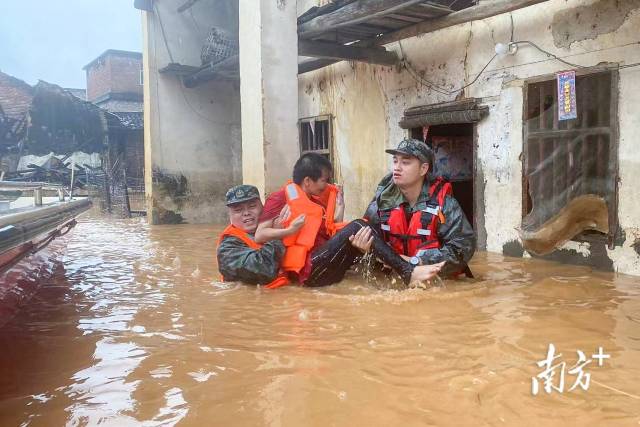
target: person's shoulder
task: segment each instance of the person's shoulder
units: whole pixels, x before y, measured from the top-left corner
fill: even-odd
[[[265,199],[265,203],[268,200],[276,200],[285,199],[285,188],[281,188],[277,190],[268,194]]]
[[[240,238],[231,235],[227,235],[222,238],[218,247],[218,252],[223,251],[227,251],[230,249],[242,247],[247,246],[245,242],[243,242]]]
[[[377,193],[382,191],[385,188],[392,184],[392,179],[393,175],[392,173],[388,173],[381,179],[377,186],[376,191]]]
[[[444,197],[443,210],[447,211],[448,210],[461,210],[460,204],[453,194],[448,194]]]
[[[265,199],[263,210],[259,218],[259,222],[267,221],[272,219],[279,215],[281,210],[286,204],[286,197],[284,189],[281,189],[276,191],[269,194]]]

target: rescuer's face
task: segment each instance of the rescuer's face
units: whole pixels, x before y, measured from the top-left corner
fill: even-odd
[[[321,176],[318,180],[314,181],[309,177],[304,177],[304,189],[307,194],[317,196],[321,195],[325,190],[329,182],[330,178],[330,173],[328,170],[324,169]]]
[[[228,206],[228,210],[231,224],[243,230],[248,233],[253,234],[258,226],[258,219],[262,211],[263,206],[261,201],[258,199],[254,199],[248,201],[235,204]]]
[[[423,163],[416,157],[398,154],[393,156],[393,183],[400,187],[410,187],[419,182],[422,182],[429,170],[429,163]]]

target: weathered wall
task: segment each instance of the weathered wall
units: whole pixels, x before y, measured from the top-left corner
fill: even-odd
[[[245,98],[246,101],[241,108],[242,122],[246,124],[242,129],[242,151],[244,155],[242,163],[243,181],[254,185],[263,193],[266,185],[265,178],[265,161],[263,115],[262,97],[261,36],[261,10],[249,0],[239,0],[239,13],[242,18],[239,22],[240,35],[239,40],[240,47],[239,51],[241,80],[241,98]],[[259,125],[248,127],[247,123],[254,123]],[[250,98],[254,98],[254,102],[249,102]],[[248,153],[253,153],[249,157]]]
[[[333,153],[335,181],[344,185],[346,209],[345,213],[347,217],[354,218],[361,216],[372,196],[372,192],[385,170],[387,156],[384,152],[388,139],[389,127],[385,121],[387,103],[376,75],[370,75],[366,65],[353,63],[353,66],[327,68],[316,73],[317,81],[300,78],[301,101],[299,107],[300,117],[308,117],[331,113],[333,120],[334,151]]]
[[[199,67],[201,47],[212,25],[237,34],[238,8],[223,0],[203,0],[192,6],[193,18],[189,12],[179,14],[175,10],[185,2],[181,0],[154,2],[155,12],[143,12],[145,94],[145,163],[148,212],[151,223],[161,223],[183,221],[191,223],[225,222],[224,195],[229,186],[241,182],[240,113],[238,82],[213,81],[191,89],[185,88],[177,77],[157,72],[171,62]],[[166,42],[158,18],[158,12],[164,27]]]
[[[640,62],[637,33],[640,22],[640,1],[551,0],[542,4],[481,21],[464,24],[406,40],[386,46],[405,56],[424,81],[414,77],[401,67],[392,68],[343,62],[299,77],[300,117],[324,114],[334,115],[335,156],[338,170],[346,185],[347,213],[352,217],[360,214],[374,191],[373,183],[387,172],[390,158],[382,152],[384,147],[392,146],[408,134],[397,125],[405,109],[412,106],[454,100],[460,92],[454,91],[474,79],[493,55],[495,43],[524,40],[533,41],[544,49],[569,61],[588,66],[606,62],[625,64]],[[476,126],[476,202],[482,205],[476,212],[480,246],[495,253],[518,247],[517,227],[521,224],[523,126],[523,86],[526,79],[548,75],[570,67],[531,47],[521,46],[516,55],[496,58],[473,86],[464,90],[463,96],[480,98],[483,104],[489,106],[490,115]],[[620,199],[618,215],[626,240],[613,250],[582,243],[576,252],[577,243],[568,243],[561,253],[571,253],[574,259],[593,265],[606,265],[595,258],[607,258],[615,270],[640,275],[640,215],[640,198],[634,185],[640,178],[640,152],[635,146],[633,136],[640,132],[640,120],[635,112],[640,94],[640,67],[620,69],[619,126]],[[320,2],[306,0],[299,7],[299,13]],[[428,88],[431,83],[453,92],[442,94]],[[367,170],[365,177],[360,171]]]
[[[105,57],[102,59],[94,62],[86,69],[87,93],[87,99],[90,103],[97,98],[109,92],[109,88],[111,79],[111,69]]]
[[[16,120],[22,118],[28,111],[34,96],[34,89],[25,82],[21,80],[0,71],[0,106],[3,115],[10,119]]]
[[[139,53],[131,52],[127,52],[120,54],[115,51],[112,53],[107,53],[87,66],[86,72],[87,76],[87,99],[91,102],[109,93],[125,93],[142,95],[143,89],[140,83],[140,71],[142,68],[142,58]]]
[[[272,192],[283,185],[285,181],[291,178],[291,170],[298,157],[298,149],[290,149],[298,146],[297,115],[298,106],[297,81],[297,39],[296,2],[292,0],[265,1],[257,3],[253,0],[240,0],[240,62],[242,122],[248,124],[242,128],[243,159],[243,178],[245,183],[255,185],[264,193]]]
[[[140,81],[140,72],[142,68],[142,58],[123,57],[115,55],[111,55],[108,59],[111,69],[111,81],[110,92],[123,93],[137,93],[142,95],[142,85]]]

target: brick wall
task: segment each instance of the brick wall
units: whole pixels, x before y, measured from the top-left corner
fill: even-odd
[[[87,68],[87,100],[91,102],[109,93],[136,93],[142,95],[143,91],[143,87],[140,83],[140,71],[142,67],[142,59],[124,55],[107,54],[96,61]]]
[[[87,100],[91,102],[110,91],[111,70],[106,57],[102,57],[94,62],[86,71],[87,73]]]
[[[143,94],[143,87],[140,83],[140,71],[142,68],[142,60],[140,59],[129,57],[110,56],[111,74],[111,91],[118,93],[137,93],[141,95]]]
[[[33,88],[23,81],[6,74],[0,72],[0,105],[5,115],[12,119],[19,119],[23,117],[30,107],[33,96]]]

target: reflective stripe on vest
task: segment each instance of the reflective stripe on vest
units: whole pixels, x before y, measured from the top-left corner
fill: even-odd
[[[302,270],[306,262],[307,255],[314,245],[318,233],[322,224],[324,213],[323,207],[309,199],[306,194],[299,186],[294,183],[290,183],[285,186],[284,190],[287,204],[291,212],[290,217],[285,226],[289,226],[292,221],[301,215],[305,215],[305,223],[297,233],[288,236],[283,239],[286,250],[281,266],[283,270],[298,273]]]
[[[234,225],[228,225],[218,238],[217,246],[219,247],[223,239],[228,236],[237,238],[240,240],[250,248],[254,250],[260,249],[263,245],[259,244],[249,237],[249,234]],[[265,285],[265,288],[272,289],[288,285],[290,282],[286,275],[280,274],[271,282]],[[224,277],[221,276],[221,280],[224,281]]]
[[[337,196],[340,190],[336,185],[328,184],[324,192],[319,196],[313,198],[320,202],[325,208],[325,227],[329,236],[333,236],[347,224],[346,222],[342,222],[336,223],[334,218],[337,200]]]
[[[433,249],[438,249],[442,246],[437,234],[438,223],[444,223],[445,219],[442,211],[446,196],[452,194],[451,184],[438,177],[430,188],[430,200],[436,199],[438,205],[428,206],[424,209],[413,213],[408,224],[404,210],[402,206],[395,207],[389,211],[389,217],[386,223],[381,224],[384,239],[390,244],[397,253],[409,256],[417,256],[422,250]],[[379,216],[386,216],[384,212],[380,211]]]

